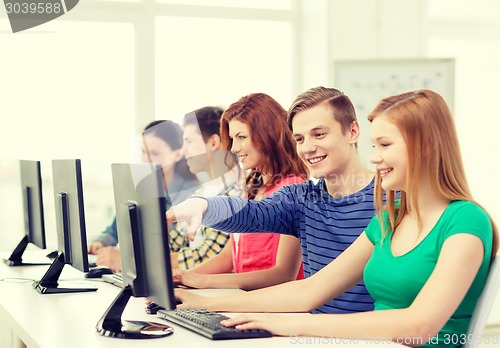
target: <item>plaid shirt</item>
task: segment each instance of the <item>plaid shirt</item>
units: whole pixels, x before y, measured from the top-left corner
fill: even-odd
[[[170,251],[178,253],[178,260],[179,268],[185,270],[193,267],[213,256],[218,254],[222,250],[229,239],[229,234],[209,227],[201,226],[196,233],[196,238],[194,242],[190,242],[187,236],[187,222],[180,221],[171,225],[169,234],[170,236]],[[236,182],[226,186],[221,190],[219,190],[217,195],[225,195],[242,197],[245,193],[244,187],[244,183]],[[197,191],[194,196],[205,196],[204,192]]]

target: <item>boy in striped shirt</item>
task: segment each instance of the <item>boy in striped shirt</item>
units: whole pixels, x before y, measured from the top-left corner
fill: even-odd
[[[362,164],[357,152],[357,143],[359,136],[359,126],[352,103],[346,95],[333,88],[317,87],[309,90],[298,96],[289,110],[288,124],[293,134],[299,156],[307,166],[312,177],[319,179],[284,187],[269,197],[258,201],[249,201],[234,197],[193,198],[171,208],[167,214],[168,221],[185,220],[190,224],[189,231],[196,231],[199,223],[228,232],[253,232],[266,231],[297,236],[301,241],[305,278],[313,275],[341,254],[363,231],[374,215],[373,195],[374,185],[374,173]],[[364,285],[360,283],[326,304],[319,304],[314,313],[349,313],[373,310],[373,302]],[[175,291],[182,303],[178,308],[198,308],[202,302],[202,308],[218,310],[238,310],[223,303],[224,299],[214,298],[205,298],[183,291]],[[266,303],[253,303],[253,311],[267,312]],[[263,299],[267,289],[261,289]]]

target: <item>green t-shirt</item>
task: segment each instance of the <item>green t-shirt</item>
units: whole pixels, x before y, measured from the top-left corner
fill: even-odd
[[[378,217],[374,217],[366,229],[366,235],[374,245],[374,251],[364,270],[364,281],[367,289],[375,301],[375,310],[397,309],[406,308],[410,306],[434,270],[443,244],[448,237],[460,233],[469,233],[477,236],[482,240],[484,248],[484,259],[474,281],[462,302],[452,316],[438,334],[425,346],[432,347],[452,347],[459,346],[467,340],[466,335],[470,320],[478,298],[484,286],[488,273],[492,247],[492,228],[491,221],[486,212],[473,203],[466,201],[453,201],[445,210],[432,230],[417,246],[407,253],[398,257],[393,256],[390,246],[392,232],[388,233],[382,243],[382,234]],[[385,226],[390,226],[386,211],[383,217]]]

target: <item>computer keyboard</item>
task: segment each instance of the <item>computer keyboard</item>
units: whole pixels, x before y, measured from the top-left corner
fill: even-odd
[[[238,339],[271,337],[273,335],[269,332],[264,330],[238,330],[234,328],[223,326],[220,321],[230,318],[217,312],[203,310],[173,309],[175,310],[159,310],[157,314],[159,318],[172,322],[201,335],[213,340]]]
[[[105,282],[112,284],[120,288],[123,288],[123,278],[121,273],[115,273],[111,274],[106,274],[102,276],[102,280]]]

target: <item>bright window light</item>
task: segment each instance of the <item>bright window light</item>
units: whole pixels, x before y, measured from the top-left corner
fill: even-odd
[[[244,95],[256,92],[268,93],[287,109],[291,101],[291,23],[266,21],[162,17],[156,19],[156,117],[173,119],[179,121],[184,114],[200,107],[210,105],[228,106]]]

